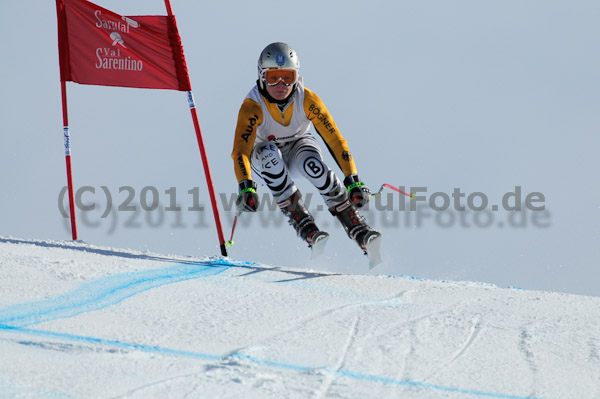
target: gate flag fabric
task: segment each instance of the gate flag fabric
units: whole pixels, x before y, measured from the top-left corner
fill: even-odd
[[[190,83],[182,47],[174,16],[122,16],[86,0],[57,0],[58,11],[59,45],[61,76],[61,81],[71,81],[82,84],[191,91]]]

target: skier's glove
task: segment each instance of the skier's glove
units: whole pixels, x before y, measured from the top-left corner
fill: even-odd
[[[356,174],[348,175],[344,180],[344,184],[348,190],[349,199],[359,208],[361,208],[367,204],[370,198],[371,191],[369,190]]]
[[[257,185],[254,181],[250,180],[243,180],[239,185],[239,194],[236,203],[237,208],[238,212],[256,212],[258,208],[259,203],[259,199],[257,193],[256,194]]]

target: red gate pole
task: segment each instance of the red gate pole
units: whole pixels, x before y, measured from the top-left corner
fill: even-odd
[[[217,228],[218,237],[222,255],[227,257],[227,252],[224,235],[221,223],[217,200],[215,195],[213,182],[209,166],[205,147],[199,123],[195,105],[192,92],[188,92],[188,99],[191,113],[196,133],[198,143],[202,159],[207,182],[215,221]]]
[[[70,215],[72,237],[73,241],[78,239],[76,220],[74,196],[71,159],[70,134],[69,128],[67,102],[66,82],[61,80],[61,91],[63,114],[63,127],[64,141],[66,165],[67,174],[68,192]]]
[[[214,191],[214,187],[202,134],[197,114],[196,107],[188,76],[187,75],[189,91],[187,93],[188,97],[188,101],[194,126],[205,173],[212,207],[217,230],[221,253],[223,256],[227,256],[227,250],[218,207],[216,196]],[[165,0],[165,4],[169,18],[173,16],[170,0]]]
[[[63,117],[63,129],[65,152],[69,204],[71,225],[72,239],[77,240],[78,236],[77,231],[74,195],[71,160],[70,135],[68,117],[67,99],[66,82],[69,75],[68,52],[66,26],[66,22],[65,5],[63,0],[56,0],[57,12],[58,41],[61,85],[61,90]]]

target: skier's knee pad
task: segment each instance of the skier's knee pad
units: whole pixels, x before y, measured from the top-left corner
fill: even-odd
[[[344,188],[339,180],[332,170],[330,170],[323,160],[320,152],[314,151],[307,149],[298,153],[295,158],[296,166],[300,173],[312,183],[316,187],[328,206],[342,202],[345,198],[346,193]]]
[[[288,169],[283,159],[282,153],[276,145],[272,143],[266,143],[258,145],[254,148],[251,159],[252,167],[253,171],[258,174],[270,190],[276,200],[289,197],[294,193],[295,187],[292,180],[289,175]]]
[[[296,153],[294,159],[296,169],[306,178],[316,185],[320,182],[324,183],[326,176],[329,171],[329,169],[324,162],[320,153],[309,149],[304,149]]]
[[[252,153],[252,168],[261,173],[264,171],[271,173],[279,174],[283,170],[286,168],[284,161],[283,161],[281,152],[275,144],[271,143],[264,143],[255,147]]]

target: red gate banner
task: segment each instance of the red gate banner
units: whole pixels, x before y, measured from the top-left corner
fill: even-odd
[[[86,0],[57,0],[59,29],[59,50],[62,81],[71,81],[82,84],[191,91],[191,87],[179,34],[174,16],[122,16]]]

